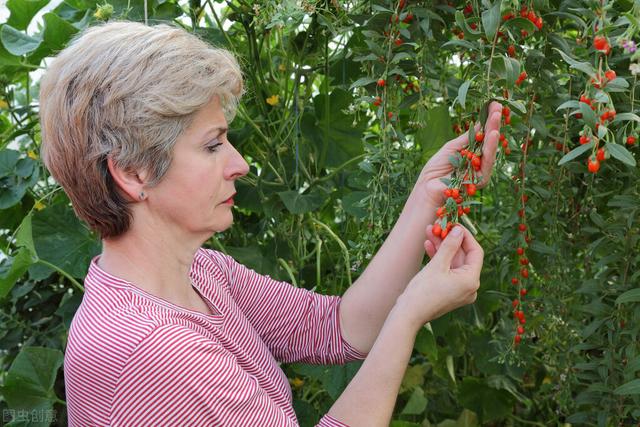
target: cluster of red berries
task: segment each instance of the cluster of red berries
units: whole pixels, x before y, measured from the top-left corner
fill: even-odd
[[[599,141],[596,137],[594,152],[587,158],[587,165],[588,171],[595,174],[599,171],[602,162],[609,157],[609,156],[605,149],[599,146]],[[601,124],[605,124],[607,121],[615,119],[616,111],[612,109],[609,110],[604,110],[600,116],[600,121],[595,125],[596,131]],[[593,139],[589,132],[581,131],[580,133],[579,142],[581,145],[588,144]],[[590,106],[593,111],[597,108],[593,104],[593,100],[583,94],[580,97],[580,102],[585,103]],[[615,72],[608,70],[612,72],[609,74],[610,80],[615,78]],[[582,114],[575,114],[578,118],[582,118]]]
[[[511,124],[511,109],[507,106],[503,106],[502,111],[502,115],[503,125],[507,126]],[[508,140],[506,138],[505,134],[500,133],[499,137],[499,141],[506,155],[511,155],[511,150],[509,146]]]
[[[516,334],[514,338],[514,345],[520,344],[524,331],[524,325],[526,321],[523,309],[522,300],[528,293],[525,283],[529,276],[529,260],[526,255],[526,247],[531,243],[531,238],[527,232],[528,228],[525,219],[525,206],[528,201],[528,195],[523,193],[520,199],[522,208],[517,211],[521,221],[518,225],[518,230],[522,236],[519,240],[525,242],[516,248],[516,253],[518,257],[519,271],[520,278],[512,276],[511,283],[519,288],[519,297],[513,300],[512,305],[514,310],[513,315],[516,322]],[[524,165],[520,163],[521,171],[524,171]],[[522,172],[520,175],[524,182],[524,175]],[[519,189],[516,185],[516,191]],[[518,178],[514,176],[514,179]]]
[[[434,235],[444,239],[455,224],[458,223],[460,218],[470,212],[471,207],[465,204],[465,195],[467,199],[476,195],[477,191],[477,183],[479,179],[476,173],[480,171],[482,162],[481,149],[481,145],[484,140],[484,134],[481,130],[475,133],[474,142],[470,141],[469,148],[464,148],[460,149],[459,154],[464,166],[463,167],[465,171],[462,181],[452,185],[453,186],[442,191],[445,198],[445,203],[437,209],[436,214],[437,218],[432,231]],[[469,123],[464,123],[467,127]],[[453,182],[457,182],[454,177]]]
[[[520,16],[527,19],[535,25],[538,30],[541,30],[543,26],[543,21],[541,17],[537,15],[536,14],[534,10],[530,10],[525,6],[523,6],[520,11]]]
[[[516,85],[520,85],[527,77],[527,75],[526,71],[522,71],[518,77],[515,83]]]

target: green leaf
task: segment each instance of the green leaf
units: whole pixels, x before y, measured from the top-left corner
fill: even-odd
[[[445,105],[439,105],[427,110],[421,107],[418,112],[418,117],[422,127],[415,133],[415,140],[422,148],[422,159],[425,161],[438,151],[447,141],[454,137],[451,128],[451,118],[449,114],[449,108]]]
[[[615,302],[617,304],[622,304],[632,302],[640,302],[640,288],[636,288],[625,292],[618,297]]]
[[[16,283],[25,273],[35,260],[29,250],[23,247],[19,249],[15,256],[10,256],[0,262],[0,298],[4,298],[11,290]]]
[[[6,24],[4,24],[0,30],[0,40],[9,53],[18,56],[22,56],[37,49],[40,45],[42,41],[41,40],[30,36]]]
[[[7,150],[0,151],[0,209],[6,209],[19,203],[29,188],[35,185],[38,179],[39,174],[39,170],[36,166],[36,162],[28,157],[20,158],[20,154],[15,150]]]
[[[472,50],[478,50],[477,46],[470,42],[465,40],[464,40],[455,39],[450,41],[446,42],[440,46],[441,49],[450,47],[459,48],[461,47],[465,49]]]
[[[429,323],[419,330],[418,334],[417,334],[414,347],[418,351],[426,356],[431,363],[435,362],[438,358],[438,351],[434,335]]]
[[[557,106],[556,111],[563,109],[575,109],[579,108],[579,101],[571,100],[565,102],[558,107]]]
[[[78,29],[68,22],[62,19],[52,11],[44,15],[43,18],[45,26],[43,36],[43,41],[47,46],[50,49],[55,52],[63,49],[75,33],[79,31]]]
[[[595,78],[596,74],[595,70],[591,64],[587,62],[580,62],[570,57],[566,54],[557,48],[552,48],[557,51],[568,64],[573,68],[581,71],[587,74],[591,77]]]
[[[609,143],[605,146],[612,156],[629,166],[636,167],[636,161],[632,154],[623,146],[619,144],[615,143]]]
[[[558,163],[559,166],[564,164],[574,159],[593,148],[594,142],[592,141],[586,144],[582,145],[575,148],[564,156],[562,158]]]
[[[38,410],[42,411],[51,409],[54,403],[58,400],[53,390],[57,373],[63,362],[63,353],[56,349],[40,347],[24,347],[16,357],[7,374],[2,391],[3,395],[11,409],[24,410]]]
[[[509,29],[513,27],[518,30],[523,30],[523,29],[531,34],[537,30],[537,29],[533,23],[527,19],[522,17],[517,17],[512,19],[510,19],[503,23],[504,27]]]
[[[614,394],[619,395],[633,395],[640,394],[640,379],[635,379],[619,387],[614,390]]]
[[[463,109],[465,109],[466,99],[467,93],[470,87],[473,80],[473,78],[470,80],[468,80],[461,84],[458,90],[458,95],[456,99],[459,102]]]
[[[33,213],[32,226],[34,247],[39,258],[56,266],[74,278],[82,278],[86,275],[86,271],[91,259],[101,251],[101,243],[77,218],[70,207],[59,203]],[[39,264],[33,266],[30,270],[30,277],[45,278],[51,273],[51,268]]]
[[[281,192],[277,193],[289,211],[294,214],[300,214],[316,210],[324,204],[324,199],[318,192],[313,192],[307,195],[303,195],[294,190]]]
[[[413,392],[404,408],[401,412],[401,414],[408,415],[419,415],[423,413],[426,408],[428,401],[424,394],[424,390],[420,387],[416,387]]]
[[[377,81],[378,80],[368,77],[364,77],[357,80],[351,84],[350,89],[351,89],[368,85]]]
[[[637,115],[633,113],[618,113],[620,114],[616,114],[615,118],[611,122],[614,123],[622,121],[635,121],[640,123],[640,116]]]
[[[595,114],[591,107],[587,104],[583,102],[580,102],[579,105],[580,112],[582,113],[582,118],[586,124],[592,128],[593,129],[595,129],[595,126],[597,119]]]
[[[500,10],[501,4],[501,0],[497,0],[491,7],[491,8],[482,12],[482,22],[484,30],[488,40],[492,41],[495,35],[501,20]]]
[[[483,379],[470,377],[465,377],[459,387],[459,400],[463,407],[474,411],[480,419],[480,423],[502,419],[509,415],[511,412],[514,399],[510,393],[505,390],[498,390],[488,386]]]
[[[24,217],[22,221],[16,234],[16,245],[19,247],[24,247],[30,252],[32,256],[36,257],[37,255],[33,241],[32,226],[32,213]]]
[[[33,17],[37,14],[38,11],[48,4],[50,0],[8,0],[6,4],[7,8],[12,12],[7,22],[7,24],[19,30],[26,30]]]

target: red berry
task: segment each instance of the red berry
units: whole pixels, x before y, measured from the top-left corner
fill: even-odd
[[[509,116],[511,112],[509,107],[508,106],[504,106],[502,109],[502,115],[506,117],[507,116]]]
[[[517,299],[515,299],[512,302],[513,309],[514,308],[518,307],[518,306],[520,303],[521,302]]]
[[[387,113],[388,119],[392,119],[394,114],[392,113],[394,112],[389,112]]]
[[[439,207],[436,213],[438,217],[443,217],[445,215],[446,211],[444,207]]]
[[[527,228],[526,224],[521,223],[518,227],[519,231],[523,232],[527,230]]]
[[[606,51],[609,45],[606,37],[602,36],[596,36],[593,41],[593,45],[596,50],[602,51]]]
[[[521,335],[516,335],[514,339],[516,345],[519,344],[520,344],[521,340],[522,340]]]
[[[377,85],[380,87],[384,87],[386,83],[385,79],[382,79],[382,78],[377,81]]]
[[[444,196],[447,198],[451,197],[452,193],[451,194],[451,189],[448,188],[444,190]]]
[[[613,80],[617,77],[615,71],[611,70],[609,70],[605,72],[605,76],[607,79],[608,80]]]
[[[637,139],[633,136],[628,136],[626,140],[626,143],[629,145],[631,145],[635,144],[636,140]]]
[[[524,334],[524,327],[522,326],[518,326],[517,331],[518,335],[520,335]]]
[[[603,148],[599,148],[597,151],[596,157],[598,161],[601,161],[605,160],[605,152]]]
[[[440,237],[444,240],[447,235],[449,231],[448,228],[444,228],[446,229],[442,230]],[[448,226],[450,224],[449,222]]]
[[[433,234],[438,237],[440,237],[442,232],[442,229],[440,224],[436,223],[433,227],[432,230]]]
[[[529,260],[527,258],[524,258],[520,259],[520,264],[523,265],[527,265],[529,264]]]
[[[528,291],[524,288],[523,287],[520,291],[520,293],[521,297],[522,297],[526,296],[527,292]]]
[[[376,106],[380,106],[382,101],[381,98],[382,97],[377,96],[374,101],[373,104]]]
[[[511,283],[514,285],[517,285],[519,283],[519,279],[518,279],[514,277],[514,278],[511,279]]]
[[[475,170],[479,170],[481,166],[481,158],[478,156],[474,156],[471,163]]]
[[[516,55],[516,50],[514,45],[509,45],[507,49],[507,52],[510,57],[515,57]]]
[[[520,272],[521,276],[524,278],[528,278],[529,276],[529,272],[527,268],[522,268]]]
[[[600,166],[600,164],[598,160],[591,157],[590,157],[588,161],[588,171],[595,174],[599,170]]]
[[[468,184],[466,188],[467,195],[472,196],[474,196],[476,193],[477,189],[475,184],[471,183],[472,184]]]
[[[581,135],[579,141],[581,145],[587,144],[590,141],[590,137],[589,137],[585,135]]]
[[[396,46],[400,46],[404,43],[403,42],[402,38],[399,38],[394,41],[394,42]]]
[[[484,138],[484,133],[482,131],[478,131],[475,136],[475,137],[476,142],[482,142]]]
[[[518,247],[517,250],[517,254],[519,255],[523,255],[524,253],[524,248],[520,247]]]

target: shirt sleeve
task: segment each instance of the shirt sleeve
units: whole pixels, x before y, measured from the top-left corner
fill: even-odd
[[[114,395],[110,417],[112,426],[171,425],[278,426],[294,427],[298,425],[286,415],[284,411],[271,400],[255,379],[238,365],[235,357],[216,343],[191,330],[180,325],[165,325],[157,328],[140,343],[128,360],[118,380]]]
[[[325,296],[303,288],[297,288],[287,282],[277,281],[268,276],[262,275],[236,261],[231,257],[215,251],[208,250],[211,256],[219,258],[222,263],[223,272],[227,277],[233,299],[243,312],[278,361],[287,363],[298,362],[329,365],[364,359],[367,355],[353,348],[344,338],[341,332],[339,314],[341,296]]]

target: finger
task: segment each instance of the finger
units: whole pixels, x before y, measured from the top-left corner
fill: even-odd
[[[456,254],[461,247],[462,242],[464,238],[464,229],[460,225],[456,225],[451,230],[438,249],[434,259],[437,260],[443,264],[446,268],[450,268],[452,262]]]
[[[493,130],[499,130],[501,122],[502,110],[502,104],[494,100],[490,105],[488,110],[487,121],[485,125],[485,133],[489,133]],[[497,122],[493,121],[489,121],[495,113],[499,114]]]
[[[492,131],[486,138],[482,149],[483,153],[482,157],[481,170],[482,179],[478,186],[480,188],[485,187],[490,180],[496,159],[499,136],[499,131]]]
[[[465,266],[470,267],[475,273],[479,274],[482,268],[484,255],[484,251],[480,245],[469,230],[461,226],[463,229],[463,240],[461,243],[461,247],[465,254]]]
[[[431,242],[427,240],[424,244],[425,250],[430,259],[433,258],[436,253],[436,250],[432,242]]]

